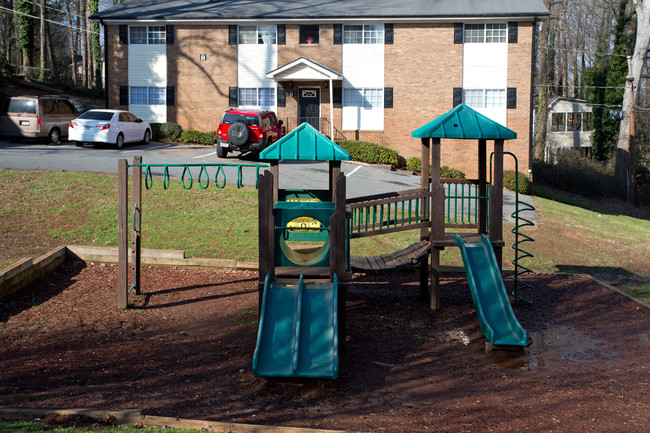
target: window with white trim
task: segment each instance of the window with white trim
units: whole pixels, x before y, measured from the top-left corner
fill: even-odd
[[[507,23],[487,23],[485,24],[465,24],[464,29],[464,43],[507,43]]]
[[[277,43],[277,26],[273,25],[268,26],[239,26],[239,36],[238,38],[239,44],[254,44],[271,45]]]
[[[166,44],[166,26],[148,26],[148,44]]]
[[[275,88],[239,88],[238,98],[239,97],[238,105],[241,106],[266,107],[271,107],[275,105]]]
[[[383,130],[383,109],[384,105],[383,96],[383,89],[371,88],[347,88],[343,90],[343,128],[355,130]]]
[[[384,40],[384,25],[380,24],[376,25],[344,25],[344,36],[343,40],[344,44],[381,44]]]
[[[475,109],[490,108],[506,108],[506,89],[463,89],[463,103]]]
[[[129,44],[147,44],[147,26],[132,26],[129,29],[130,33]]]
[[[130,105],[166,105],[166,87],[155,87],[133,86],[130,89]]]
[[[166,44],[166,26],[129,26],[129,44]]]

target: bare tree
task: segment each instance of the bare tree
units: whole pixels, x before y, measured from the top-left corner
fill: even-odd
[[[650,0],[633,0],[634,10],[636,14],[636,38],[633,53],[630,60],[629,74],[623,101],[623,111],[632,114],[634,110],[633,100],[640,98],[638,93],[642,70],[645,63],[650,43]],[[627,115],[621,121],[617,143],[615,177],[617,191],[628,197],[629,201],[634,201],[634,177],[635,173],[633,148],[633,136],[631,139],[631,132],[634,125],[632,116]]]

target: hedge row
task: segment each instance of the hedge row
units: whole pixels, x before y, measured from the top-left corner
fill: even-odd
[[[400,168],[403,164],[403,160],[395,150],[370,142],[356,141],[337,141],[336,143],[345,150],[350,153],[352,160],[364,162],[371,164],[389,164],[394,168]]]
[[[445,166],[441,166],[440,178],[446,178],[465,179],[465,173],[459,170]],[[422,169],[422,163],[421,158],[417,157],[410,157],[406,162],[406,168],[411,171],[415,172],[420,173]],[[431,169],[428,170],[431,172]]]

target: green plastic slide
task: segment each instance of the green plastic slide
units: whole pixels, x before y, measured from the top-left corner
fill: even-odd
[[[515,346],[527,346],[527,334],[516,318],[512,309],[490,240],[483,234],[479,243],[464,243],[461,237],[456,233],[455,244],[460,248],[475,307],[477,312],[479,323],[483,333],[490,343],[494,345]]]
[[[305,283],[301,274],[299,284],[282,284],[270,282],[266,277],[256,348],[253,359],[253,375],[257,377],[291,377],[338,378],[338,333],[337,310],[337,279],[335,274],[332,283]]]

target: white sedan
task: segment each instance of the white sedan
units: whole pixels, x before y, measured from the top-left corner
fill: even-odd
[[[147,145],[151,138],[151,129],[150,125],[129,112],[121,110],[98,109],[94,109],[86,112],[70,122],[68,130],[68,140],[78,146],[88,143],[105,143],[114,144],[121,149],[125,143],[134,142],[141,142]]]

